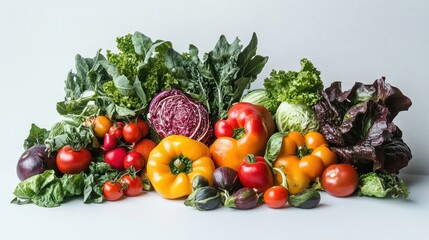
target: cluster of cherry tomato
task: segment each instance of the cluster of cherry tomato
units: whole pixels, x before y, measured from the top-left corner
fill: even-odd
[[[104,155],[104,161],[110,165],[111,167],[119,172],[126,172],[117,178],[119,179],[108,181],[104,184],[102,189],[106,200],[119,200],[123,195],[130,196],[137,196],[142,190],[144,185],[141,178],[134,173],[142,172],[150,152],[157,144],[151,140],[145,137],[148,135],[149,129],[148,125],[145,121],[138,119],[127,123],[119,122],[113,122],[108,118],[104,116],[97,116],[91,122],[91,126],[96,136],[102,141],[102,145],[101,149]],[[56,157],[57,168],[64,174],[75,174],[87,170],[92,160],[91,152],[85,148],[74,149],[68,145],[60,149]]]
[[[125,124],[122,122],[111,122],[106,116],[97,116],[94,121],[94,132],[98,137],[103,136],[103,144],[102,149],[105,153],[104,157],[104,161],[110,165],[114,169],[118,171],[130,170],[132,167],[132,172],[140,172],[145,166],[149,153],[157,144],[146,137],[149,130],[148,124],[140,118]],[[132,174],[125,174],[118,180],[107,181],[103,186],[103,193],[106,200],[113,201],[120,199],[123,195],[130,196],[136,196],[142,191],[143,187],[142,179]]]
[[[127,173],[118,180],[110,180],[104,183],[102,188],[105,199],[109,201],[115,201],[120,199],[124,196],[138,196],[142,192],[143,188],[143,182],[141,178],[132,174]]]

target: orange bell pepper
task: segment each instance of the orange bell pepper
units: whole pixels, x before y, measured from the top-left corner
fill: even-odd
[[[260,155],[264,154],[267,142],[270,137],[274,132],[275,127],[273,119],[268,110],[262,106],[251,104],[253,103],[240,102],[233,105],[228,112],[228,119],[218,121],[215,125],[215,134],[217,138],[210,147],[210,152],[213,160],[217,167],[226,166],[238,170],[239,165],[248,154]]]
[[[278,168],[286,175],[289,193],[298,194],[308,187],[310,183],[320,177],[324,169],[337,161],[335,153],[327,147],[327,143],[322,134],[315,132],[310,132],[304,135],[298,132],[290,132],[282,137],[280,148],[273,163],[273,167]],[[280,183],[282,180],[281,174],[275,174],[275,180],[276,184]],[[281,134],[276,136],[282,136]]]

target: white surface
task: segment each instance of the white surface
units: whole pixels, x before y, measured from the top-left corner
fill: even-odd
[[[259,54],[271,57],[253,88],[259,87],[272,69],[298,69],[300,58],[307,57],[320,69],[326,86],[334,80],[342,80],[344,89],[350,88],[355,81],[369,83],[384,75],[389,83],[399,88],[414,101],[410,111],[400,113],[395,122],[404,131],[404,139],[411,148],[414,157],[403,173],[412,174],[429,174],[429,164],[427,164],[428,102],[426,98],[429,82],[426,72],[429,66],[429,31],[427,25],[429,21],[429,1],[276,1],[272,0],[160,1],[126,1],[100,0],[94,1],[0,0],[0,58],[1,82],[0,107],[2,134],[0,148],[2,165],[1,170],[0,234],[8,239],[25,239],[34,234],[40,234],[51,240],[55,236],[70,240],[76,237],[104,239],[129,236],[157,239],[157,233],[169,239],[174,235],[182,239],[189,234],[192,238],[213,239],[231,236],[248,236],[252,238],[274,236],[292,237],[318,236],[322,238],[340,239],[344,233],[350,238],[367,237],[373,239],[387,236],[391,239],[421,239],[428,231],[426,220],[429,181],[427,177],[415,177],[410,200],[381,200],[361,198],[341,199],[324,196],[320,209],[307,211],[296,209],[273,211],[262,207],[252,211],[235,211],[226,209],[205,213],[183,207],[181,202],[165,201],[153,194],[119,202],[100,205],[84,205],[75,200],[55,209],[45,209],[32,206],[16,206],[9,204],[12,192],[18,181],[15,171],[16,163],[22,151],[22,144],[32,122],[46,128],[62,118],[56,113],[55,103],[63,98],[64,79],[73,66],[75,53],[91,58],[98,49],[115,49],[115,37],[139,30],[154,39],[171,40],[178,51],[185,51],[191,42],[203,52],[211,50],[220,35],[224,33],[231,42],[237,35],[246,45],[253,31],[259,36]],[[45,225],[55,226],[47,231]],[[138,230],[127,231],[127,226]]]
[[[64,203],[61,207],[53,209],[45,209],[30,205],[1,207],[2,219],[1,225],[2,229],[1,234],[8,236],[12,239],[59,239],[63,240],[88,239],[157,239],[203,239],[207,240],[234,239],[308,239],[312,238],[333,240],[338,239],[410,239],[415,240],[426,239],[429,232],[426,221],[429,207],[428,198],[429,176],[405,176],[405,180],[410,184],[412,194],[409,199],[376,199],[363,197],[335,198],[325,193],[321,193],[321,204],[316,209],[300,209],[288,207],[281,209],[269,209],[265,204],[251,210],[238,210],[223,207],[209,212],[201,212],[190,207],[185,207],[182,200],[165,200],[152,191],[137,197],[122,199],[121,201],[87,205],[82,204],[80,199]]]

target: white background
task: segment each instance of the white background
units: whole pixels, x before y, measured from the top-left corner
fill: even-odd
[[[41,220],[58,222],[57,218],[64,218],[65,223],[85,224],[85,234],[98,235],[89,230],[92,221],[101,222],[97,227],[115,228],[111,224],[122,219],[108,219],[110,215],[115,218],[134,216],[130,220],[154,218],[153,224],[162,222],[151,207],[135,208],[150,212],[133,212],[133,206],[140,204],[137,199],[111,204],[84,206],[77,200],[56,209],[41,209],[34,206],[18,206],[10,205],[11,194],[18,181],[15,170],[17,161],[22,152],[22,145],[32,122],[47,128],[62,118],[56,113],[55,104],[64,98],[64,81],[68,72],[74,68],[74,56],[78,53],[86,57],[93,57],[97,50],[115,49],[115,38],[138,30],[154,39],[170,40],[179,52],[187,50],[188,44],[195,44],[203,53],[211,50],[222,33],[231,41],[237,36],[247,45],[253,31],[257,33],[259,40],[258,54],[270,57],[268,63],[253,88],[262,87],[262,82],[272,69],[298,70],[300,58],[309,58],[321,72],[326,88],[333,81],[342,81],[344,90],[349,88],[357,81],[369,83],[382,76],[386,76],[387,82],[400,88],[414,102],[409,111],[400,113],[394,122],[403,130],[405,142],[412,148],[413,158],[408,166],[401,172],[407,174],[429,174],[427,151],[428,117],[428,101],[425,97],[429,89],[428,71],[429,67],[429,1],[321,1],[229,0],[205,1],[200,0],[172,1],[100,1],[94,1],[0,0],[0,117],[2,131],[0,149],[2,166],[0,176],[1,216],[0,233],[30,236],[31,232],[11,224],[14,219],[19,226],[29,213],[33,231],[39,228],[34,222]],[[286,220],[290,231],[296,228],[310,234],[301,224],[316,226],[316,231],[321,232],[317,227],[324,219],[320,214],[327,214],[331,221],[344,226],[340,232],[358,234],[362,228],[368,228],[364,235],[397,237],[414,236],[429,231],[421,228],[419,221],[405,229],[397,227],[399,234],[377,232],[379,220],[391,225],[423,218],[422,210],[428,210],[428,205],[421,202],[428,194],[418,192],[406,203],[355,198],[338,200],[326,197],[329,207],[313,211],[320,217],[314,218],[312,210],[301,214],[291,209],[291,216],[303,216],[297,221]],[[288,218],[288,214],[273,212],[265,208],[252,212],[233,213],[227,210],[221,210],[213,215],[188,210],[176,202],[164,201],[152,196],[147,199],[145,204],[154,204],[154,209],[158,207],[170,226],[165,229],[173,231],[172,219],[182,219],[181,228],[187,220],[195,224],[194,216],[211,224],[210,215],[217,221],[222,221],[227,216],[237,221],[244,220],[239,226],[248,232],[244,236],[252,236],[250,229],[257,231],[258,222],[268,229],[272,213],[275,227],[282,227],[277,221]],[[190,227],[188,232],[197,231],[212,232],[206,237],[215,239],[215,234],[224,235],[220,230],[199,224]],[[411,188],[426,190],[421,186],[429,181],[411,181],[424,178],[410,176]],[[351,211],[351,224],[364,224],[355,228],[346,225],[347,210]],[[373,208],[378,208],[376,218],[357,212],[361,210],[370,214]],[[219,225],[233,229],[230,220]],[[160,225],[149,225],[153,229],[162,231]],[[395,211],[406,215],[400,218]],[[364,227],[366,218],[370,226]],[[118,231],[123,231],[124,227],[119,225]],[[44,230],[39,229],[36,234],[42,234]],[[121,213],[120,208],[130,211]],[[405,211],[405,206],[414,210]],[[356,210],[351,210],[346,207],[351,206]],[[343,215],[333,217],[333,213]],[[260,232],[254,236],[264,236]]]

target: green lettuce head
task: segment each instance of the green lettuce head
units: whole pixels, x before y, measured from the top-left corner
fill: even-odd
[[[275,121],[279,131],[281,132],[296,131],[300,132],[304,134],[311,131],[318,131],[318,126],[315,113],[310,107],[304,104],[299,104],[284,102],[282,102],[278,108],[275,115]]]

